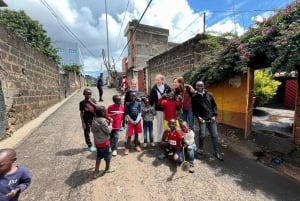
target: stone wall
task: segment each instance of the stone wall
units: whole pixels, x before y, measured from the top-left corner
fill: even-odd
[[[1,81],[0,90],[0,121],[1,129],[0,138],[6,133],[12,133],[17,129],[23,126],[27,122],[35,118],[49,107],[60,101],[60,86],[59,69],[57,65],[36,49],[31,47],[21,39],[17,37],[11,32],[1,25],[0,26],[0,47],[1,51],[0,68],[0,77]],[[3,130],[6,130],[4,134]]]
[[[199,58],[198,54],[195,54],[195,47],[201,38],[202,36],[198,35],[193,38],[181,44],[176,46],[165,52],[148,60],[147,75],[147,79],[149,83],[147,86],[148,88],[146,89],[148,93],[153,85],[155,84],[155,78],[156,74],[163,74],[165,77],[165,82],[171,86],[174,78],[178,76],[182,76],[185,72],[194,67]]]

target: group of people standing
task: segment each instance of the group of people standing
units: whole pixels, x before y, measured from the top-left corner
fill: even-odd
[[[122,87],[121,94],[117,94],[112,97],[113,103],[107,107],[97,105],[95,99],[91,98],[91,90],[87,88],[83,93],[85,98],[80,103],[80,114],[83,126],[85,139],[90,151],[92,152],[97,151],[97,156],[94,177],[107,172],[112,172],[116,169],[110,166],[111,157],[117,155],[117,147],[119,136],[119,131],[126,129],[124,156],[130,153],[132,141],[137,152],[142,151],[139,138],[139,134],[144,133],[144,140],[142,145],[145,149],[148,145],[148,139],[151,146],[155,147],[153,132],[153,121],[156,116],[157,126],[156,141],[164,152],[158,157],[162,159],[171,154],[175,161],[182,162],[184,154],[191,164],[190,172],[194,173],[194,156],[196,151],[200,155],[204,153],[204,141],[206,133],[206,128],[210,132],[214,150],[214,154],[217,159],[223,161],[223,157],[220,153],[218,142],[217,121],[217,105],[212,94],[205,88],[203,81],[197,81],[195,90],[191,85],[184,84],[184,79],[181,77],[174,78],[172,87],[165,83],[165,77],[159,73],[155,78],[155,84],[151,89],[149,95],[144,95],[137,90],[137,81],[132,78],[126,89]],[[196,149],[194,120],[196,119],[199,125],[199,136],[198,149]],[[106,167],[104,171],[99,173],[99,167],[101,159],[106,160]],[[89,137],[90,130],[94,133],[95,148],[92,144]]]

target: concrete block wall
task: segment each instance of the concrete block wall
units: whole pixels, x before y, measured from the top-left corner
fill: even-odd
[[[202,38],[198,35],[193,38],[181,44],[176,46],[165,52],[148,60],[147,75],[149,84],[147,86],[147,94],[155,83],[155,76],[158,74],[163,74],[165,77],[165,81],[168,85],[172,86],[173,80],[176,77],[181,76],[190,69],[194,67],[197,60],[197,56],[194,52],[194,48],[196,43]]]
[[[11,133],[21,127],[27,122],[35,118],[48,108],[56,103],[60,100],[60,92],[59,69],[55,62],[51,61],[42,53],[36,49],[30,46],[21,39],[14,35],[14,33],[8,31],[4,26],[0,25],[0,47],[1,51],[0,66],[1,92],[0,97],[0,108],[6,108],[5,109],[5,118],[1,118],[2,122],[0,123],[2,132],[0,133],[0,137],[4,136],[3,129],[7,133]],[[7,123],[7,127],[3,128],[5,125],[5,120]],[[2,110],[1,117],[3,117],[3,109]]]

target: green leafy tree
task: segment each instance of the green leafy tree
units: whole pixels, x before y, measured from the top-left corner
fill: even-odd
[[[254,90],[255,102],[255,106],[262,106],[265,104],[275,95],[279,85],[281,84],[280,82],[273,79],[273,76],[269,69],[267,70],[256,70],[254,73]]]
[[[44,30],[42,25],[37,21],[31,19],[24,11],[21,11],[17,12],[6,9],[4,10],[0,10],[0,24],[2,24],[6,26],[8,30],[14,32],[17,36],[21,38],[32,46],[38,49],[42,52],[48,57],[57,63],[59,63],[60,58],[57,54],[57,50],[53,47],[51,43],[51,39],[46,35],[46,31]]]
[[[82,66],[81,65],[77,65],[73,64],[75,65],[63,65],[61,68],[61,70],[65,73],[69,71],[70,72],[75,72],[77,74],[81,74],[82,68]]]

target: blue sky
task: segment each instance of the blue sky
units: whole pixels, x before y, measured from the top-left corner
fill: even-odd
[[[259,21],[273,14],[272,10],[283,8],[289,3],[294,2],[291,0],[152,0],[151,4],[141,21],[144,24],[169,29],[169,42],[181,43],[196,35],[203,32],[203,13],[206,12],[205,31],[214,34],[220,34],[226,32],[231,32],[241,35],[253,24],[255,20]],[[101,56],[102,49],[107,50],[105,0],[14,0],[4,0],[7,4],[9,9],[16,10],[24,10],[32,19],[37,20],[41,23],[53,41],[60,40],[78,42],[81,47],[83,67],[86,72],[94,72],[98,75],[102,65],[103,70],[103,60]],[[122,51],[125,47],[127,43],[124,30],[128,22],[134,19],[139,20],[148,4],[150,0],[107,0],[107,9],[109,48],[110,60],[115,59],[117,70],[121,70],[121,62],[122,58],[127,56],[127,51]],[[70,29],[69,33],[66,29]]]

